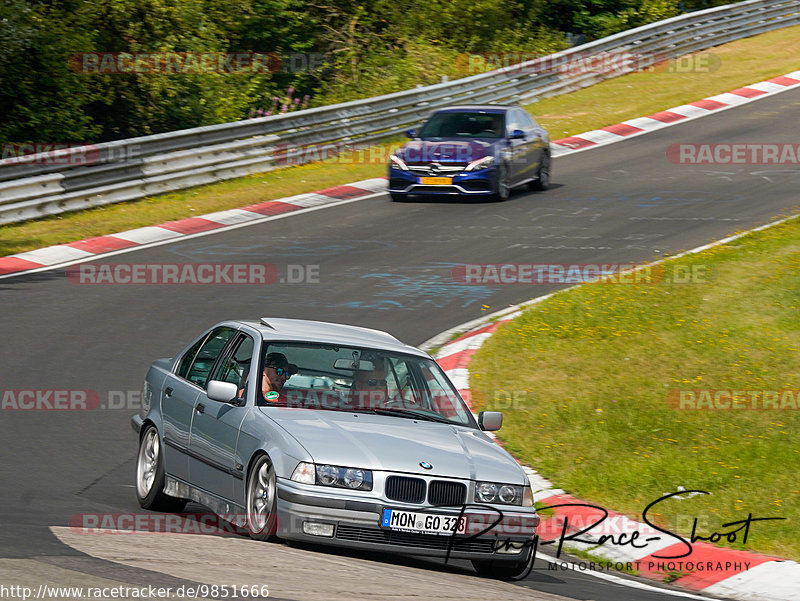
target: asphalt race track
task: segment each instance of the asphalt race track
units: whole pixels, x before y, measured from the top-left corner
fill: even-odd
[[[436,201],[393,203],[383,196],[107,258],[106,263],[274,263],[283,274],[287,265],[319,265],[319,282],[273,284],[269,286],[195,286],[80,285],[67,280],[63,269],[0,280],[0,304],[4,318],[0,389],[90,389],[129,406],[88,411],[0,411],[0,583],[82,585],[101,582],[178,586],[200,582],[269,584],[272,599],[359,599],[447,598],[642,600],[678,599],[673,594],[636,589],[580,573],[548,570],[543,560],[525,582],[514,584],[476,578],[467,564],[322,550],[257,543],[238,537],[171,535],[79,535],[66,528],[72,515],[91,512],[140,513],[133,489],[136,439],[129,423],[145,372],[153,359],[172,355],[205,328],[222,319],[280,316],[334,321],[384,329],[410,344],[419,344],[439,332],[479,316],[551,291],[553,286],[512,285],[466,286],[453,280],[452,267],[466,263],[638,263],[700,245],[799,211],[800,170],[795,166],[732,165],[684,166],[668,162],[665,149],[675,143],[796,143],[800,90],[796,89],[699,119],[555,161],[553,188],[545,193],[516,192],[507,203]]]

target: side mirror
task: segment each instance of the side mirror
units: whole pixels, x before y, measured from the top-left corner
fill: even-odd
[[[478,416],[478,423],[481,430],[488,431],[497,431],[502,427],[503,417],[502,412],[486,411],[481,411]]]
[[[407,137],[411,139],[415,138],[416,134],[415,130],[413,129],[408,129],[406,132]]]
[[[231,403],[238,400],[238,387],[234,383],[212,380],[208,383],[207,392],[207,396],[212,400],[224,403]]]
[[[524,139],[525,135],[524,131],[519,129],[514,129],[510,135],[510,139]]]

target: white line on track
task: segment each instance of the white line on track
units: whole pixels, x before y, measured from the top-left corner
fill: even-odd
[[[335,201],[321,205],[291,211],[286,213],[258,218],[242,223],[224,226],[209,230],[139,245],[123,249],[93,255],[80,259],[58,263],[24,271],[0,275],[0,280],[8,278],[48,271],[86,262],[94,261],[108,257],[174,243],[218,233],[225,232],[266,222],[302,214],[386,195],[385,190],[360,197]]]

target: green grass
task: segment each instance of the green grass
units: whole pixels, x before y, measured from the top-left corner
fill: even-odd
[[[675,72],[676,61],[671,61],[652,72],[645,71],[611,79],[575,92],[545,99],[526,107],[548,131],[553,140],[649,114],[800,69],[800,26],[795,26],[726,44],[691,55],[687,62],[698,67],[696,72]]]
[[[553,140],[654,112],[788,72],[800,68],[800,25],[727,44],[704,52],[720,67],[711,73],[642,72],[612,79],[576,92],[546,99],[527,107],[548,130]],[[0,256],[90,237],[241,206],[355,181],[385,175],[385,159],[389,149],[398,145],[396,141],[384,145],[372,154],[373,160],[347,162],[335,160],[279,170],[140,200],[0,227]]]
[[[693,282],[628,285],[596,283],[558,293],[504,326],[477,352],[471,365],[471,388],[486,408],[503,409],[506,418],[500,435],[508,451],[575,496],[639,518],[646,505],[681,486],[712,493],[662,502],[649,515],[659,524],[687,535],[696,516],[700,535],[731,530],[720,526],[749,516],[787,519],[752,524],[748,540],[725,545],[800,560],[800,410],[796,408],[760,410],[745,409],[681,410],[669,401],[677,390],[800,390],[800,219],[793,220],[701,253],[667,262],[668,274],[675,264],[705,269],[705,276]]]

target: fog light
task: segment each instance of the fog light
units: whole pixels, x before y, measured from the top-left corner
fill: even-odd
[[[332,524],[320,523],[304,521],[302,527],[304,534],[316,536],[332,537],[334,532],[334,525]]]
[[[525,543],[519,542],[514,542],[506,540],[499,540],[496,544],[495,552],[499,554],[517,554],[521,552],[525,547]]]

